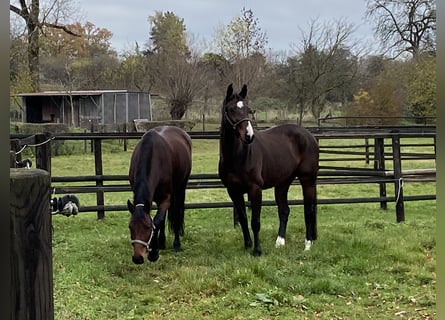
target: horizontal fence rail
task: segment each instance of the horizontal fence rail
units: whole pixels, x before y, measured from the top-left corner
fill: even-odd
[[[380,189],[379,196],[371,197],[323,199],[318,199],[318,204],[375,203],[380,203],[381,208],[386,209],[388,202],[396,202],[396,221],[404,221],[403,201],[435,200],[436,194],[403,196],[403,181],[422,182],[434,182],[436,178],[436,168],[424,169],[402,170],[402,161],[436,159],[436,135],[435,126],[415,126],[410,128],[404,127],[375,127],[343,128],[317,127],[309,129],[320,143],[320,169],[317,181],[317,185],[332,184],[378,184]],[[106,211],[127,211],[127,205],[104,205],[104,193],[123,192],[132,192],[128,180],[128,175],[103,175],[102,158],[102,141],[109,140],[121,140],[140,139],[144,133],[132,132],[124,133],[71,133],[27,135],[11,135],[11,150],[15,150],[30,146],[35,146],[36,167],[51,172],[51,151],[50,144],[54,141],[79,140],[91,142],[91,149],[94,153],[95,175],[51,177],[52,189],[53,194],[84,193],[95,193],[97,206],[80,206],[79,212],[97,212],[98,218],[103,218]],[[224,188],[217,174],[212,173],[192,174],[187,185],[187,189],[203,189]],[[230,201],[223,202],[199,203],[186,203],[185,207],[189,209],[233,207]],[[333,161],[339,162],[364,161],[368,164],[374,161],[374,168],[352,168],[347,166],[337,166],[321,165]],[[329,139],[345,141],[349,139],[363,139],[364,144],[325,146],[320,142]],[[219,139],[219,132],[188,132],[192,139]],[[434,153],[410,152],[400,152],[402,147],[434,148]],[[427,138],[425,143],[400,145],[400,138]],[[394,184],[394,196],[386,196],[386,184]],[[263,206],[274,206],[276,201],[270,200],[263,200]],[[302,200],[289,200],[289,205],[303,205]],[[82,183],[94,183],[94,185],[68,185],[72,183]],[[385,163],[390,163],[392,170],[385,169]],[[298,186],[299,180],[295,179],[293,184]],[[246,205],[251,205],[247,200]]]

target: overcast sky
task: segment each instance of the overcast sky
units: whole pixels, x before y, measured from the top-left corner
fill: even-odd
[[[98,27],[105,28],[114,33],[111,42],[113,47],[120,53],[125,49],[131,48],[136,42],[144,48],[149,36],[148,16],[154,15],[155,11],[171,11],[184,20],[187,31],[193,35],[198,43],[204,38],[208,43],[213,39],[216,27],[221,24],[226,25],[235,17],[240,16],[242,8],[251,9],[258,20],[261,30],[266,33],[268,40],[267,47],[275,51],[289,51],[292,45],[298,44],[301,40],[301,29],[307,31],[311,20],[316,19],[320,22],[332,22],[342,19],[355,26],[354,37],[361,41],[364,45],[374,43],[372,28],[369,22],[365,21],[366,0],[232,0],[132,0],[128,1],[116,0],[101,1],[97,0],[77,0],[84,15],[82,20],[91,22]]]

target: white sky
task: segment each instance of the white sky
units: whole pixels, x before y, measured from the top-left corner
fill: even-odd
[[[154,15],[155,11],[171,11],[184,20],[187,31],[192,34],[197,44],[210,43],[214,37],[216,28],[220,25],[227,25],[233,18],[241,15],[242,8],[251,9],[258,20],[260,29],[267,34],[268,46],[273,52],[291,50],[291,45],[298,45],[301,40],[301,30],[307,31],[311,20],[317,19],[319,23],[327,22],[332,23],[343,18],[347,23],[351,23],[355,26],[354,39],[359,40],[362,45],[376,47],[376,42],[373,36],[372,26],[365,20],[366,0],[238,0],[109,0],[105,1],[93,0],[74,0],[80,7],[78,13],[82,22],[89,21],[101,28],[106,28],[114,34],[111,40],[113,48],[119,53],[134,46],[135,42],[144,48],[149,36],[148,16]]]

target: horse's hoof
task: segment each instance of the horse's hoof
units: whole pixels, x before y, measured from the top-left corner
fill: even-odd
[[[309,240],[305,239],[305,246],[304,251],[308,251],[310,250],[313,243],[311,240]]]
[[[253,252],[253,256],[256,257],[262,256],[260,255],[262,254],[261,250],[254,250]]]
[[[277,248],[285,245],[285,239],[282,237],[278,236],[276,240],[276,242],[275,247]]]
[[[148,254],[148,260],[152,262],[156,262],[159,258],[159,253],[157,252],[158,253],[153,253],[150,252],[149,256]]]

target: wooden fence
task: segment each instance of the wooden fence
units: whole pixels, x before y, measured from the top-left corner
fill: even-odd
[[[381,209],[387,209],[387,202],[395,202],[396,222],[405,221],[404,208],[404,201],[432,200],[436,199],[436,194],[415,195],[405,196],[403,192],[403,181],[435,182],[436,176],[436,167],[416,170],[402,170],[402,163],[406,160],[427,160],[436,158],[436,126],[402,126],[400,127],[367,127],[347,128],[321,127],[309,128],[320,143],[320,169],[317,184],[379,184],[379,194],[373,197],[368,195],[357,198],[318,199],[318,204],[363,203],[380,203]],[[81,140],[91,142],[94,155],[95,175],[83,176],[51,176],[52,188],[55,194],[82,193],[94,193],[96,197],[96,205],[79,207],[79,212],[97,212],[98,219],[104,218],[106,211],[127,211],[127,205],[104,205],[104,193],[131,191],[127,175],[103,175],[102,141],[118,139],[122,141],[141,138],[142,133],[63,133],[61,134],[38,134],[33,136],[11,135],[11,148],[16,150],[28,146],[35,146],[36,167],[51,172],[51,141]],[[206,174],[191,174],[187,189],[224,188],[215,172]],[[186,203],[186,209],[232,207],[232,202],[195,203]],[[219,139],[219,132],[188,132],[193,139]],[[349,168],[350,161],[364,161],[368,164],[372,159],[374,163],[373,168]],[[324,146],[322,142],[329,139],[343,140],[342,146]],[[407,147],[432,150],[435,152],[402,152],[402,147]],[[405,138],[417,138],[425,142],[413,144],[401,144]],[[365,143],[358,145],[346,145],[344,141],[359,139]],[[96,185],[80,186],[69,186],[69,183],[94,182]],[[290,200],[288,205],[301,205],[303,200]],[[331,166],[332,161],[346,162],[345,166]],[[393,195],[387,195],[387,184],[393,185]],[[268,206],[276,205],[274,201],[263,200],[263,205]],[[298,178],[293,182],[298,185]]]
[[[10,280],[11,312],[11,319],[23,319],[50,320],[54,319],[53,310],[53,283],[52,262],[51,217],[48,213],[48,203],[50,196],[50,176],[47,171],[33,168],[27,169],[10,168],[10,175],[10,264],[11,276]]]

